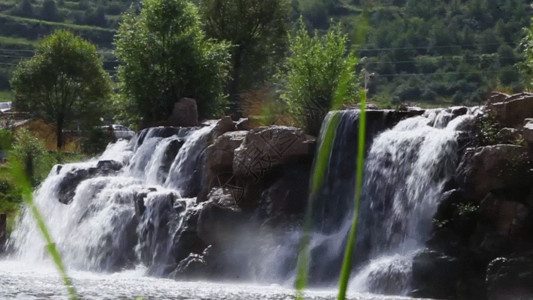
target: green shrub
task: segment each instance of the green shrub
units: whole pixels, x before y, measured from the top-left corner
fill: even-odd
[[[308,133],[317,135],[321,122],[333,103],[333,99],[337,98],[336,102],[341,103],[354,102],[356,93],[358,81],[355,74],[357,60],[352,53],[347,54],[347,36],[341,32],[340,24],[332,26],[325,35],[319,36],[316,31],[313,36],[309,36],[301,18],[299,26],[296,32],[289,37],[290,43],[290,54],[287,59],[285,67],[278,76],[284,83],[281,93],[281,97],[288,105],[289,110],[300,126],[304,128]],[[348,84],[342,88],[344,92],[336,97],[336,92],[341,82]]]
[[[45,148],[44,142],[25,129],[20,129],[15,135],[15,140],[11,152],[14,158],[20,161],[23,167],[25,172],[33,185],[35,186],[45,179],[52,167],[56,162],[53,156],[48,153]]]

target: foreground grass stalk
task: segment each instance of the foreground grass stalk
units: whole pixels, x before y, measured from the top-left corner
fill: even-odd
[[[23,199],[30,209],[34,219],[46,242],[47,250],[52,258],[62,278],[64,284],[67,289],[70,299],[78,299],[76,292],[71,280],[67,274],[60,255],[53,241],[42,215],[33,200],[33,190],[27,175],[26,175],[20,162],[14,158],[10,159],[12,176],[19,185],[21,189]]]
[[[366,103],[366,90],[363,90],[360,105],[359,127],[358,146],[357,165],[355,202],[353,219],[347,243],[343,262],[339,282],[339,291],[337,299],[342,300],[346,299],[346,291],[348,286],[351,270],[357,230],[357,226],[360,202],[362,188],[363,178],[364,161],[366,132],[366,113],[365,109]]]
[[[328,126],[324,135],[321,139],[316,158],[313,167],[313,171],[311,179],[310,192],[310,196],[304,222],[303,235],[300,242],[297,270],[296,288],[297,290],[296,299],[300,300],[304,299],[303,291],[307,285],[310,260],[310,245],[314,206],[317,196],[322,187],[324,179],[324,175],[327,171],[329,161],[337,129],[340,119],[340,115],[333,115]]]

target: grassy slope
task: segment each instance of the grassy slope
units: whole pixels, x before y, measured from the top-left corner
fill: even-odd
[[[43,0],[33,0],[33,17],[27,17],[19,16],[17,5],[22,1],[14,0],[0,0],[0,102],[12,100],[8,82],[9,74],[20,60],[31,56],[38,39],[53,32],[57,29],[68,29],[81,35],[98,45],[100,52],[104,54],[104,60],[109,61],[114,59],[111,53],[113,35],[120,18],[120,14],[129,7],[133,0],[81,1],[56,1],[58,10],[62,21],[51,21],[41,20],[40,11]],[[99,6],[104,7],[106,23],[104,27],[85,24],[79,19],[87,16],[92,11],[96,11]],[[112,69],[114,64],[106,64],[107,68]]]

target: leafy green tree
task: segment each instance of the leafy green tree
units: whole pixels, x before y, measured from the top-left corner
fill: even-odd
[[[224,85],[227,79],[229,63],[229,45],[224,42],[215,42],[206,38],[205,34],[202,30],[197,9],[191,2],[184,0],[146,0],[139,14],[131,10],[124,14],[124,18],[116,37],[116,55],[121,62],[119,69],[119,75],[123,105],[132,109],[132,113],[138,116],[145,124],[167,118],[175,102],[182,97],[191,97],[197,99],[200,117],[210,117],[221,113],[226,108],[226,98],[224,94]]]
[[[274,73],[276,64],[282,59],[287,47],[287,29],[290,16],[290,4],[288,0],[199,0],[200,13],[205,23],[206,33],[215,39],[229,41],[232,45],[231,51],[232,75],[227,88],[231,98],[232,110],[239,110],[239,93],[243,91],[257,86]]]
[[[57,129],[57,148],[60,149],[63,144],[63,129],[68,128],[72,125],[84,125],[89,127],[99,122],[100,117],[107,106],[107,102],[111,91],[109,75],[105,72],[95,46],[68,31],[59,30],[39,42],[33,57],[20,63],[15,70],[10,81],[14,94],[14,105],[17,110],[30,112],[33,116],[42,118],[56,125]]]
[[[287,59],[285,71],[280,76],[285,83],[281,93],[282,99],[286,101],[291,113],[299,124],[312,134],[317,134],[324,116],[332,106],[335,98],[336,105],[354,101],[358,90],[357,86],[358,82],[355,72],[357,60],[352,53],[347,53],[347,36],[341,32],[340,25],[333,25],[324,36],[320,36],[316,33],[311,37],[306,29],[301,18],[300,25],[296,33],[290,36],[290,55]],[[339,87],[343,92],[338,94]]]

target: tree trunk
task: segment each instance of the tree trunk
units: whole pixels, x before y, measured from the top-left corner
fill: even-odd
[[[242,115],[240,101],[240,94],[239,96],[240,88],[240,79],[242,54],[243,50],[240,45],[235,52],[233,66],[233,77],[229,85],[228,91],[230,99],[230,108],[232,115],[233,119],[239,119]]]
[[[57,150],[60,151],[62,147],[63,143],[63,132],[64,120],[62,116],[61,116],[57,118],[57,129],[56,133],[57,137]]]

